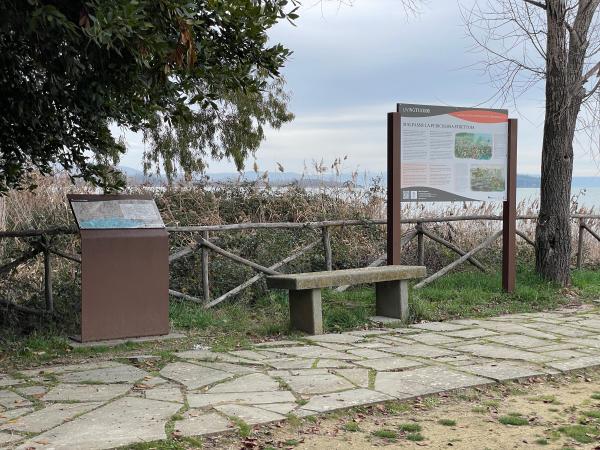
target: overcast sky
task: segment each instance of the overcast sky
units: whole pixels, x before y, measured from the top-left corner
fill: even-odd
[[[296,28],[287,23],[279,24],[270,34],[273,41],[281,42],[294,52],[283,71],[292,97],[290,108],[297,118],[279,130],[270,130],[265,141],[257,154],[257,161],[261,170],[275,171],[277,161],[288,171],[302,172],[304,166],[323,159],[329,166],[337,156],[348,156],[343,172],[368,170],[375,173],[384,171],[386,164],[386,113],[394,110],[397,102],[465,106],[478,105],[493,96],[495,91],[485,74],[470,66],[482,57],[471,51],[472,43],[466,35],[456,0],[429,0],[419,17],[407,18],[398,0],[356,0],[353,6],[337,7],[336,1],[324,6],[311,6],[314,0],[305,0]],[[539,174],[543,119],[543,85],[531,91],[518,102],[519,111],[507,104],[511,117],[519,118],[518,172],[525,174]],[[576,145],[575,176],[595,176],[600,174],[599,166],[586,145]],[[137,136],[129,136],[129,150],[120,164],[141,169],[142,144]],[[210,162],[208,172],[231,172],[236,169],[230,161]],[[248,161],[246,169],[250,170],[254,161]],[[484,106],[497,107],[502,105],[485,103]],[[463,4],[472,0],[461,0]]]

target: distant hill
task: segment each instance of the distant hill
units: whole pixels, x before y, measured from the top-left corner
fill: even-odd
[[[324,184],[328,186],[340,186],[353,180],[352,175],[348,173],[315,175],[303,175],[299,173],[274,171],[268,173],[269,184],[274,186],[287,185],[295,182],[304,187],[312,187]],[[224,183],[242,180],[248,182],[253,182],[262,180],[263,173],[245,172],[241,175],[235,172],[223,172],[221,173],[208,173],[203,181],[209,183]],[[167,181],[165,177],[156,175],[146,176],[140,170],[129,167],[119,167],[127,176],[131,184],[163,184]],[[517,174],[517,188],[540,188],[540,177],[536,175]],[[572,188],[583,188],[600,187],[600,176],[596,177],[573,177]],[[381,178],[381,183],[386,184],[386,174],[374,172],[360,172],[355,183],[360,186],[367,185],[375,178]]]

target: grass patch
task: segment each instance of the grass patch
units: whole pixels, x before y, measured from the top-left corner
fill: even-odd
[[[529,424],[528,420],[520,416],[516,415],[505,415],[507,416],[502,416],[498,419],[500,423],[509,426],[524,426]]]
[[[440,419],[439,421],[438,419],[438,424],[445,426],[454,426],[456,425],[456,421],[451,419]]]
[[[360,431],[360,427],[359,427],[358,423],[354,422],[349,422],[345,424],[344,425],[344,430],[350,432],[356,432]]]
[[[406,435],[406,439],[410,441],[412,441],[419,442],[424,440],[425,439],[424,436],[419,433],[410,433]]]
[[[400,431],[411,433],[415,432],[419,432],[423,429],[422,428],[419,424],[413,423],[403,423],[405,424],[400,424],[398,428],[399,428]]]
[[[599,432],[598,428],[582,425],[571,425],[567,426],[563,426],[557,429],[564,435],[577,441],[577,442],[585,444],[595,442],[596,439]]]
[[[488,412],[488,410],[486,407],[480,406],[476,406],[471,409],[472,412],[475,413],[479,414],[483,414]]]
[[[547,445],[549,445],[549,441],[548,440],[544,438],[540,438],[535,441],[536,444],[544,446]]]
[[[380,429],[382,430],[377,430],[371,433],[373,436],[381,438],[393,440],[397,439],[398,435],[396,431],[388,429]]]
[[[591,395],[592,400],[593,399],[596,400],[600,400],[600,392],[597,392]]]
[[[590,411],[587,411],[583,412],[583,415],[589,418],[598,419],[600,419],[600,410],[594,410]]]

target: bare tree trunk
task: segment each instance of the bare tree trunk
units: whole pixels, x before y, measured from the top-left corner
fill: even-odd
[[[573,142],[578,116],[585,93],[581,81],[587,47],[586,37],[597,2],[589,1],[588,8],[584,7],[585,1],[581,2],[580,9],[572,29],[568,30],[566,24],[566,9],[565,2],[561,0],[547,0],[546,5],[548,30],[547,37],[546,80],[546,106],[542,154],[540,210],[536,230],[536,270],[544,278],[566,286],[570,284],[571,236],[570,215],[571,186],[573,167]]]

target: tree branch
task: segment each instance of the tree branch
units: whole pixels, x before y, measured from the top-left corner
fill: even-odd
[[[541,8],[545,10],[547,9],[547,5],[546,4],[539,1],[531,0],[524,0],[525,2],[530,4]]]

